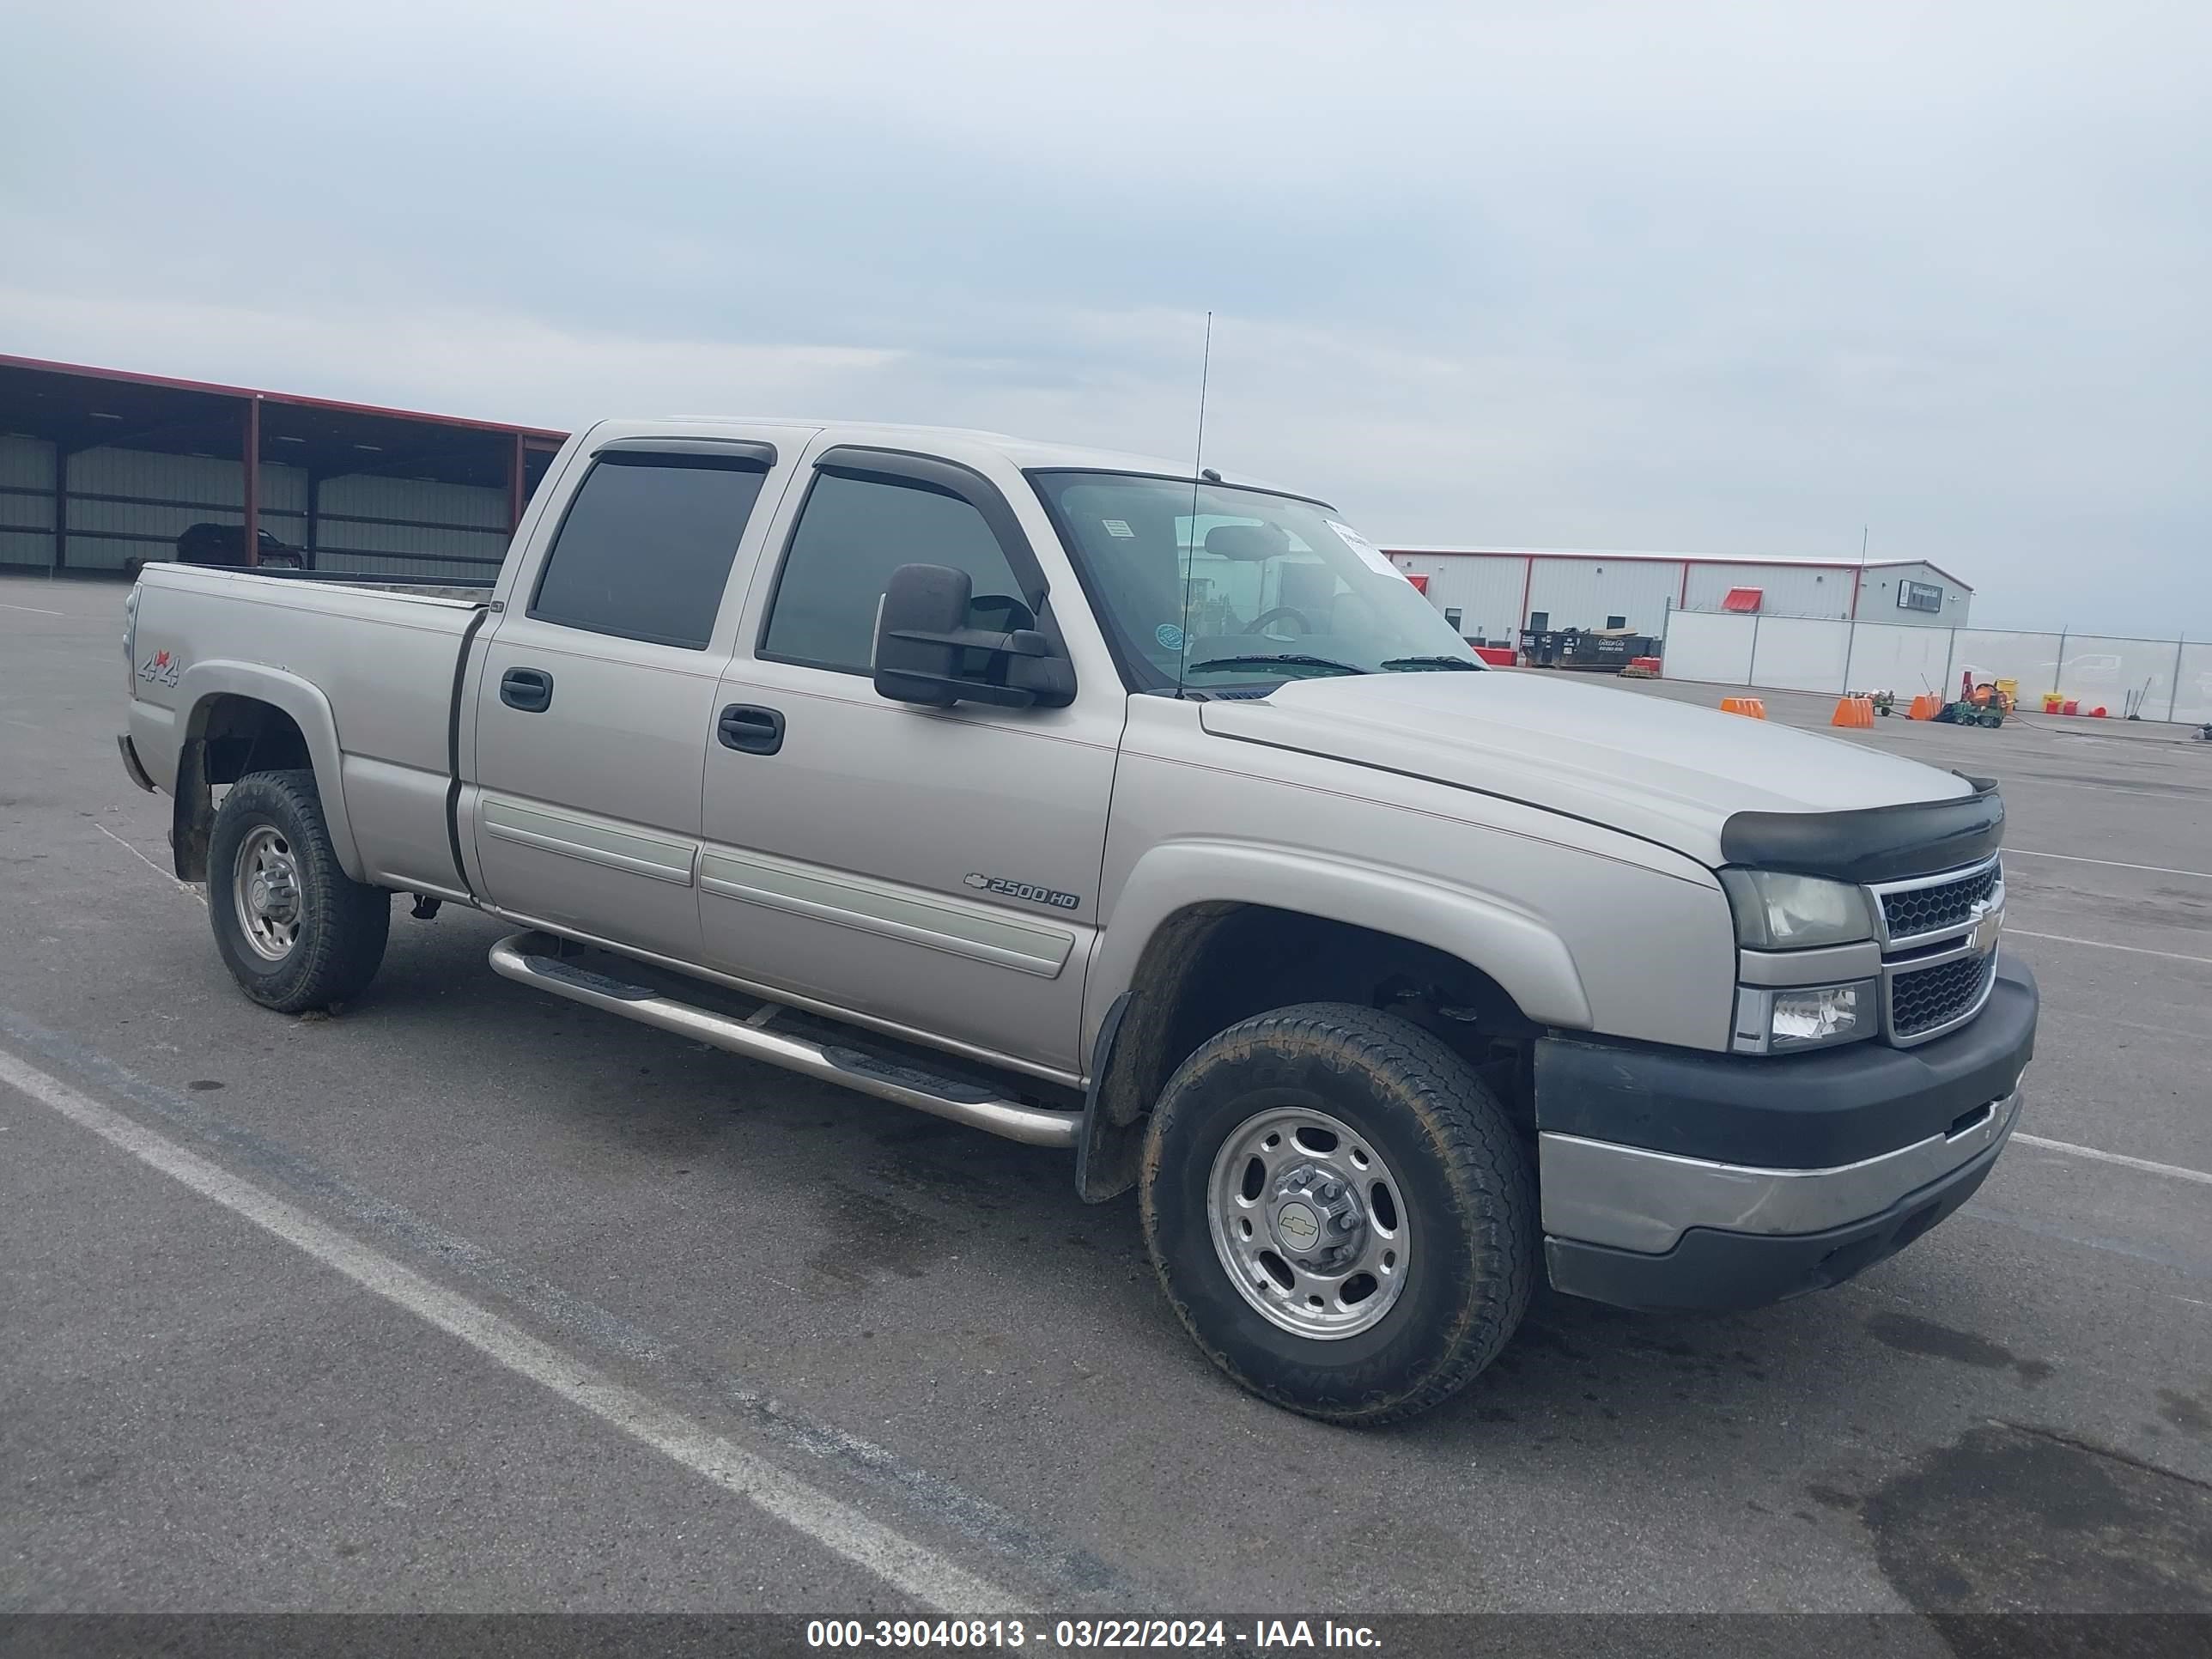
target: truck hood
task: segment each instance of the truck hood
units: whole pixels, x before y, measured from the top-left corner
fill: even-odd
[[[1976,787],[1960,775],[1844,741],[1666,699],[1536,672],[1440,672],[1320,678],[1285,684],[1263,699],[1209,701],[1200,710],[1207,733],[1387,769],[1572,815],[1658,842],[1713,866],[1723,863],[1723,827],[1737,813],[1819,814],[1972,798]]]

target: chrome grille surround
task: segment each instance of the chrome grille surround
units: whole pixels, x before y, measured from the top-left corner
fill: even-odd
[[[1926,877],[1871,886],[1877,938],[1885,949],[1945,938],[1971,931],[1980,915],[1976,908],[2002,908],[2002,876],[2001,855],[1995,854],[1973,865]]]
[[[2005,896],[2000,854],[1969,866],[1911,880],[1873,884],[1869,890],[1882,960],[1880,972],[1882,1035],[1895,1047],[1911,1047],[1933,1040],[1966,1024],[1983,1011],[1994,990],[1998,946],[1988,929],[2001,927]]]

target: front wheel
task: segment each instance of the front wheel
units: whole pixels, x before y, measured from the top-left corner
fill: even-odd
[[[208,869],[208,906],[218,950],[239,985],[257,1002],[286,1013],[326,1006],[357,995],[378,971],[388,936],[391,895],[381,889],[353,881],[344,872],[333,849],[312,771],[288,771],[251,774],[232,787],[218,811],[211,830]]]
[[[1451,1396],[1497,1356],[1523,1315],[1540,1256],[1534,1176],[1522,1140],[1473,1068],[1432,1036],[1404,1019],[1352,1005],[1309,1004],[1274,1011],[1231,1027],[1198,1048],[1171,1079],[1151,1118],[1139,1183],[1143,1229],[1156,1270],[1179,1318],[1212,1360],[1241,1385],[1279,1406],[1341,1424],[1375,1424],[1419,1413]]]

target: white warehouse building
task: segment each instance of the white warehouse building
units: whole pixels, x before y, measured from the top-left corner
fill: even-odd
[[[1466,638],[1516,645],[1521,630],[1622,628],[1655,637],[1663,637],[1671,611],[1683,610],[1958,628],[1967,625],[1972,589],[1956,577],[1925,561],[1826,562],[1741,556],[1527,549],[1390,547],[1386,552]]]

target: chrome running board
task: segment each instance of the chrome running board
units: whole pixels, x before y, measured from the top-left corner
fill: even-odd
[[[558,957],[561,941],[549,934],[525,931],[501,939],[489,950],[490,966],[503,977],[727,1051],[1030,1145],[1068,1148],[1075,1145],[1081,1115],[1008,1100],[973,1082],[931,1072],[912,1062],[768,1029],[781,1009],[770,1002],[744,1019],[693,1006],[654,989],[577,966]]]

